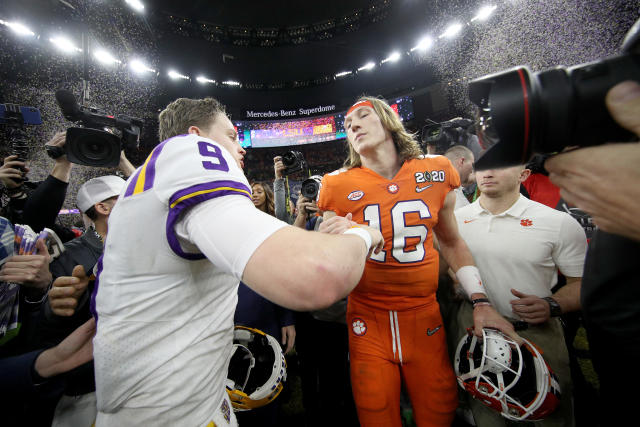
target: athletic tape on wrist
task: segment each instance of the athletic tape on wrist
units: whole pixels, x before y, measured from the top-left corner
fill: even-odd
[[[479,271],[477,267],[472,265],[462,266],[456,273],[456,277],[469,297],[475,293],[481,293],[486,294]]]
[[[372,239],[369,233],[365,230],[359,227],[352,227],[345,231],[343,234],[351,234],[356,235],[362,238],[364,241],[367,247],[367,254],[371,248],[372,244]]]

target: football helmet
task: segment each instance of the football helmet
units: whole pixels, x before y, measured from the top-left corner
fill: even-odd
[[[512,420],[540,420],[553,412],[559,403],[561,392],[557,378],[542,356],[539,350],[530,342],[525,339],[521,347],[511,338],[499,331],[485,328],[481,339],[475,336],[472,330],[468,329],[468,335],[462,338],[457,348],[455,358],[455,370],[459,385],[477,399],[489,407],[501,413],[503,417]]]
[[[246,411],[266,405],[275,399],[283,389],[283,383],[286,379],[286,362],[280,345],[275,338],[257,329],[243,326],[235,326],[234,332],[232,353],[226,383],[226,389],[235,412]]]

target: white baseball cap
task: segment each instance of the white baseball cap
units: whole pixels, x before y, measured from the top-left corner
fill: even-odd
[[[115,196],[118,196],[124,188],[125,182],[122,178],[114,175],[109,175],[91,179],[83,184],[80,188],[77,194],[77,206],[83,213],[96,204]]]

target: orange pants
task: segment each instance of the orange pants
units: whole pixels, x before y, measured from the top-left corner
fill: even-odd
[[[424,297],[409,297],[361,295],[353,293],[349,296],[347,313],[352,386],[360,424],[364,427],[382,426],[387,427],[401,427],[400,404],[401,375],[412,402],[414,419],[419,427],[430,426],[451,426],[458,402],[455,375],[448,357],[444,328],[438,305],[434,296]]]

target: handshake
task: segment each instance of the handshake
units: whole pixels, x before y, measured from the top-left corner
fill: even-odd
[[[362,238],[367,246],[368,252],[368,256],[370,256],[372,252],[376,254],[380,252],[384,245],[384,239],[380,231],[371,227],[358,224],[352,220],[352,214],[348,213],[345,217],[337,216],[333,216],[323,221],[320,225],[318,231],[321,232],[331,234],[355,234]]]

